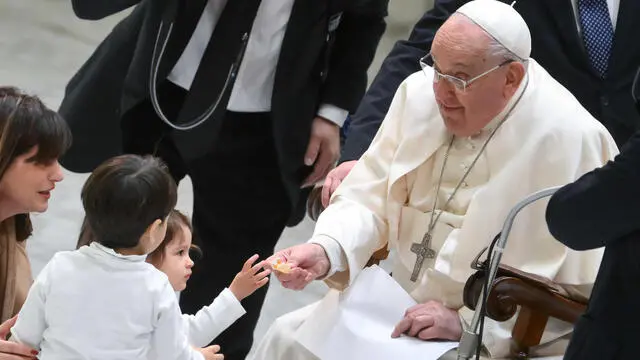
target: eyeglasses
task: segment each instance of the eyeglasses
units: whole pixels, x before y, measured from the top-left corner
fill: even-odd
[[[513,62],[513,60],[507,60],[502,63],[468,80],[461,79],[457,77],[441,73],[433,67],[434,76],[432,82],[437,83],[442,79],[446,80],[455,87],[455,89],[461,92],[465,92],[467,87],[472,83],[477,80],[507,64]],[[432,64],[436,63],[430,53],[425,56],[421,58],[419,62],[422,69],[425,73],[426,67],[432,67],[428,64]]]

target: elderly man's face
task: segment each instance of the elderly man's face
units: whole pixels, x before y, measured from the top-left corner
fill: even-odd
[[[511,64],[500,67],[475,80],[463,90],[457,88],[445,78],[433,83],[436,102],[448,130],[458,136],[471,136],[483,129],[504,107],[517,88],[510,80],[510,70]],[[434,69],[442,74],[452,76],[464,80],[469,80],[488,71],[501,64],[501,60],[488,57],[487,50],[490,41],[487,35],[478,26],[455,15],[448,20],[437,33],[432,46],[431,54],[434,61]]]

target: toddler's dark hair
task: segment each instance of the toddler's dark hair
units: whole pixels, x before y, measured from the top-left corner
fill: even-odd
[[[140,239],[150,225],[158,219],[165,221],[177,202],[177,188],[175,182],[168,172],[165,165],[158,159],[150,156],[123,155],[108,160],[95,169],[84,185],[81,196],[85,212],[85,218],[80,241],[88,243],[94,241],[113,249],[123,249],[132,248],[138,245]]]

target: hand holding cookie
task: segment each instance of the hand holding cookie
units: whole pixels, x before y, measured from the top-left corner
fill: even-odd
[[[266,264],[276,272],[273,272],[285,288],[296,290],[301,290],[310,282],[325,275],[329,271],[330,265],[329,260],[322,246],[312,243],[307,243],[298,245],[279,251],[266,260]]]

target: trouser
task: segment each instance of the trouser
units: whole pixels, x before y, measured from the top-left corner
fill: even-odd
[[[210,303],[224,288],[228,287],[247,259],[255,253],[263,259],[272,254],[274,247],[284,228],[292,210],[289,199],[283,184],[277,160],[270,113],[226,113],[219,133],[212,137],[212,150],[196,160],[186,163],[182,158],[171,138],[172,129],[160,120],[148,100],[140,103],[125,114],[122,121],[124,152],[139,154],[153,154],[164,160],[177,183],[188,174],[193,184],[194,204],[192,221],[194,226],[194,242],[202,248],[203,258],[195,264],[192,276],[180,299],[182,312],[192,314]],[[266,285],[241,302],[248,313],[216,338],[214,343],[220,345],[227,360],[243,360],[252,346],[253,333],[267,289]],[[159,101],[165,114],[171,119],[175,119],[183,103],[186,91],[166,81],[159,89]]]

